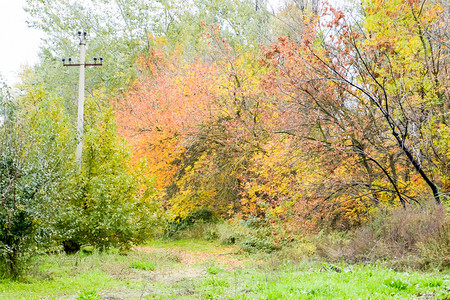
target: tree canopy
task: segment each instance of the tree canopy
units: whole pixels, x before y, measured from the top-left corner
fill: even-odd
[[[276,12],[270,2],[261,0],[117,0],[113,1],[27,0],[25,9],[29,15],[29,25],[46,32],[39,63],[22,73],[22,82],[13,93],[6,87],[2,89],[0,105],[0,150],[0,249],[3,269],[15,274],[18,265],[36,250],[62,246],[68,251],[90,244],[105,248],[117,246],[125,248],[151,237],[164,222],[177,222],[205,210],[220,218],[259,219],[274,227],[281,226],[288,236],[325,229],[350,230],[368,222],[377,212],[396,207],[435,205],[448,206],[450,187],[450,148],[448,76],[448,2],[436,0],[365,0],[345,11],[323,1],[289,1]],[[87,88],[83,164],[80,168],[75,164],[74,151],[77,140],[75,129],[78,71],[74,68],[62,68],[60,57],[77,57],[76,31],[88,31],[88,58],[103,56],[103,67],[86,71]]]

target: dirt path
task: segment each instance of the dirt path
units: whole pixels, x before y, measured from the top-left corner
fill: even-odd
[[[102,299],[163,299],[190,298],[189,296],[194,294],[193,286],[212,275],[208,271],[208,267],[214,266],[216,268],[231,272],[244,269],[249,260],[237,253],[236,248],[228,248],[222,247],[218,248],[213,251],[194,251],[181,248],[160,248],[143,246],[133,248],[137,252],[145,253],[151,257],[158,257],[162,260],[168,259],[174,261],[174,265],[151,271],[124,269],[119,274],[115,274],[115,278],[126,283],[124,286],[107,291],[98,292]]]
[[[135,247],[134,250],[143,252],[152,253],[159,251],[170,252],[174,255],[180,257],[180,263],[186,266],[190,266],[212,262],[223,267],[230,268],[242,268],[247,260],[243,259],[236,251],[236,248],[228,247],[230,248],[220,248],[220,252],[200,251],[193,251],[184,249],[162,248],[147,247],[143,246],[144,247]]]

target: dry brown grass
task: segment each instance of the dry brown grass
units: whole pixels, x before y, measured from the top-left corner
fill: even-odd
[[[319,255],[333,261],[342,260],[357,262],[372,262],[381,260],[390,262],[393,267],[400,269],[446,269],[450,267],[450,221],[444,207],[439,206],[425,209],[413,208],[393,210],[376,218],[372,222],[350,234],[344,235],[329,234],[317,240],[316,245]]]

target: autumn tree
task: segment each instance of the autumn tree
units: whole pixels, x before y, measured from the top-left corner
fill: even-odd
[[[290,28],[290,38],[284,37],[263,52],[263,58],[258,61],[255,48],[228,42],[213,25],[205,35],[210,54],[186,59],[181,48],[174,52],[168,51],[164,39],[154,38],[162,43],[139,60],[139,75],[133,86],[119,100],[117,117],[121,134],[127,137],[138,157],[145,157],[165,195],[165,204],[176,215],[185,215],[201,206],[262,217],[273,216],[286,220],[290,215],[298,224],[328,222],[338,228],[349,228],[366,222],[373,208],[418,203],[431,191],[437,204],[448,188],[448,164],[446,112],[445,75],[445,58],[438,2],[425,3],[419,15],[417,3],[399,1],[391,4],[369,1],[363,3],[361,18],[357,23],[330,6],[325,6],[321,16],[314,14],[314,9],[293,4],[294,14],[301,16],[297,34]],[[429,69],[435,62],[437,68]]]
[[[416,201],[425,194],[425,185],[429,188],[436,203],[441,203],[441,199],[446,193],[448,166],[448,151],[439,146],[446,138],[445,108],[448,98],[443,88],[446,79],[444,75],[446,52],[441,39],[430,38],[433,31],[442,26],[441,12],[443,8],[438,2],[398,1],[383,2],[366,0],[363,4],[364,18],[360,23],[350,22],[342,12],[331,7],[326,7],[323,16],[307,27],[299,43],[284,37],[266,53],[267,63],[276,67],[279,75],[278,85],[285,96],[285,112],[291,122],[289,127],[281,126],[280,132],[297,136],[308,145],[315,145],[315,155],[320,155],[329,169],[327,182],[332,183],[327,189],[334,199],[337,191],[344,196],[344,201],[359,199],[364,199],[376,205],[380,203],[382,194],[391,194],[387,202],[396,197],[403,205],[410,201]],[[340,170],[344,172],[334,180],[328,176]]]
[[[141,74],[137,82],[118,102],[118,123],[122,133],[128,138],[137,154],[145,157],[157,178],[158,187],[164,188],[168,205],[174,214],[183,216],[192,211],[202,208],[211,208],[221,215],[239,208],[238,194],[241,187],[239,176],[247,167],[248,158],[260,148],[258,144],[264,137],[264,131],[260,121],[264,98],[259,89],[259,80],[263,70],[250,53],[237,53],[221,35],[217,27],[204,25],[209,29],[205,36],[210,40],[214,62],[198,59],[192,62],[186,62],[179,52],[168,56],[164,51],[155,49],[147,59],[144,55],[141,64]]]

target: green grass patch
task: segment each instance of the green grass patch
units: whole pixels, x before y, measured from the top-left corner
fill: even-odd
[[[178,240],[157,240],[146,243],[145,246],[156,248],[170,248],[181,249],[191,251],[205,251],[211,253],[215,253],[224,251],[224,249],[229,249],[229,246],[225,246],[221,244],[217,241],[209,241],[201,239],[182,239]]]
[[[141,261],[137,261],[130,264],[130,268],[143,270],[148,271],[154,271],[156,268],[154,263],[153,262]]]
[[[394,271],[380,267],[362,266],[356,266],[350,271],[345,271],[341,273],[332,271],[321,271],[322,269],[311,271],[293,271],[275,272],[271,271],[251,273],[245,277],[251,277],[251,280],[247,279],[248,283],[252,282],[250,298],[257,298],[263,295],[267,299],[307,299],[311,298],[336,299],[370,298],[377,299],[410,298],[416,295],[429,295],[435,297],[446,294],[446,289],[442,289],[441,286],[431,286],[426,283],[430,282],[428,275],[417,273],[398,273]],[[448,277],[445,281],[448,289]]]
[[[221,272],[224,272],[224,270],[215,266],[211,266],[206,269],[206,272],[211,275],[215,275]]]
[[[114,287],[119,283],[110,276],[99,270],[91,270],[85,273],[73,274],[68,273],[64,276],[54,278],[50,280],[39,280],[35,277],[33,282],[19,282],[9,281],[9,280],[0,282],[0,298],[3,299],[39,299],[43,297],[47,297],[62,298],[68,295],[78,294],[80,291],[93,290],[100,290]]]
[[[82,291],[77,295],[76,300],[99,300],[101,299],[100,296],[95,289],[93,290],[86,290]]]
[[[48,298],[95,299],[113,297],[125,299],[360,299],[411,299],[415,298],[446,299],[450,286],[450,275],[446,273],[397,272],[382,265],[332,265],[312,260],[306,260],[295,263],[276,254],[220,254],[230,256],[225,259],[243,258],[248,264],[234,266],[218,265],[214,262],[206,261],[190,264],[182,263],[183,254],[180,248],[192,250],[188,255],[191,259],[193,255],[203,256],[208,253],[217,253],[216,243],[183,240],[169,243],[163,242],[151,242],[152,248],[145,248],[140,251],[131,251],[123,255],[116,251],[99,253],[95,251],[87,257],[76,255],[53,255],[41,256],[38,264],[31,268],[29,274],[22,282],[0,281],[0,299],[35,299]],[[202,249],[197,252],[191,249]]]

